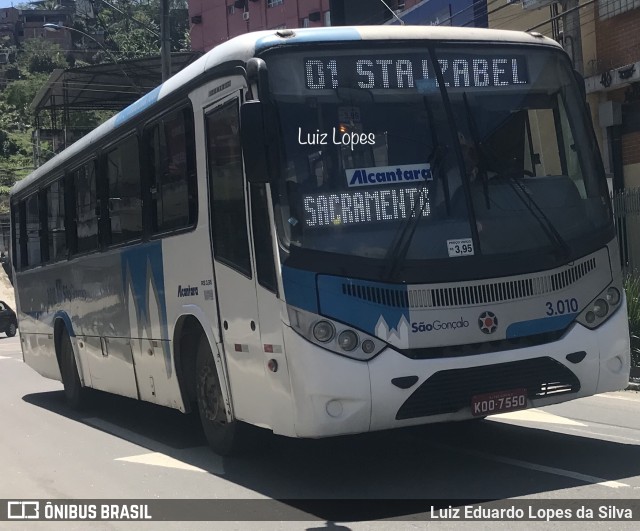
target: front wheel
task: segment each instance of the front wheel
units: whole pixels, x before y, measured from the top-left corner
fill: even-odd
[[[15,323],[10,323],[5,332],[8,338],[9,337],[14,337],[16,334],[17,328]]]
[[[64,332],[60,343],[61,351],[60,356],[61,374],[65,397],[68,405],[77,410],[81,409],[87,405],[89,389],[82,386],[79,375],[71,341],[68,333]]]
[[[206,336],[202,336],[198,344],[196,367],[196,394],[199,413],[205,436],[210,446],[217,454],[225,456],[237,454],[244,445],[244,435],[246,426],[238,421],[228,422],[226,414],[224,398],[213,355]]]

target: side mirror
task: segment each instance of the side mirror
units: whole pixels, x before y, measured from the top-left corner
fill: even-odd
[[[269,160],[267,141],[267,136],[265,126],[265,107],[263,103],[259,101],[247,101],[241,105],[241,138],[245,169],[247,180],[251,183],[266,183],[270,181]]]

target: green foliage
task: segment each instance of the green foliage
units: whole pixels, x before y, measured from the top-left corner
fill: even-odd
[[[625,279],[624,284],[627,300],[629,326],[631,341],[631,366],[640,367],[640,276],[637,274],[628,274]]]
[[[28,39],[23,44],[21,53],[18,56],[18,65],[21,71],[31,74],[49,74],[57,68],[64,69],[69,66],[59,45],[38,37],[37,39]]]

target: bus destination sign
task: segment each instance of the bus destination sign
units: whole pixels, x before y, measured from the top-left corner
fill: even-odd
[[[414,55],[396,56],[383,55],[378,57],[347,56],[306,58],[304,63],[306,87],[310,90],[336,89],[342,87],[366,89],[405,89],[432,90],[438,87],[436,74],[430,61],[423,56]],[[504,54],[499,56],[459,55],[446,55],[438,60],[446,87],[457,88],[497,88],[528,84],[528,74],[525,56]]]

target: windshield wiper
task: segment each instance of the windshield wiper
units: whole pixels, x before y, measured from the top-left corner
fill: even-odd
[[[523,185],[507,174],[505,176],[514,193],[527,209],[538,223],[555,248],[560,251],[562,259],[570,256],[570,248],[546,214]],[[483,190],[487,209],[490,209],[490,200],[488,188],[488,176],[486,172],[487,154],[483,144],[481,143],[471,111],[466,92],[462,94],[469,127],[473,142],[481,162],[479,169],[482,178]]]

